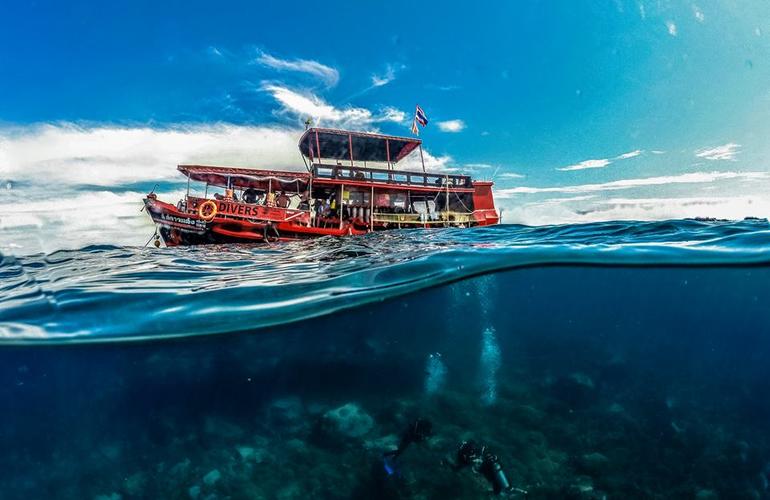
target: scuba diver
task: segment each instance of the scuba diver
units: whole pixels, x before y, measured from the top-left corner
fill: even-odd
[[[383,453],[383,457],[387,457],[398,458],[406,449],[410,444],[423,442],[432,436],[432,424],[429,420],[421,418],[417,418],[403,432],[397,449]]]
[[[486,446],[481,446],[472,441],[463,441],[458,448],[455,463],[448,462],[452,470],[456,472],[467,467],[471,467],[472,472],[482,475],[492,487],[493,492],[498,496],[504,492],[520,493],[526,495],[528,491],[511,486],[511,485],[499,461],[498,457],[489,451]]]
[[[398,457],[413,443],[418,443],[423,442],[432,436],[432,424],[429,420],[421,418],[417,418],[408,426],[402,434],[397,449],[389,451],[383,453],[383,462],[384,468],[388,475],[399,477],[401,476],[400,468],[397,462]]]

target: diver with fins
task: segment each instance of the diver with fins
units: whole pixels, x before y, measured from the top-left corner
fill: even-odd
[[[405,429],[401,436],[397,449],[389,451],[383,453],[384,467],[389,476],[395,474],[400,475],[396,462],[400,455],[413,443],[421,443],[432,437],[432,424],[429,420],[422,418],[417,418]]]
[[[488,450],[487,446],[482,446],[471,440],[469,441],[463,441],[458,448],[456,455],[456,459],[454,463],[448,460],[446,462],[454,472],[470,467],[473,473],[480,474],[491,486],[494,494],[499,495],[505,493],[509,494],[514,493],[528,495],[528,491],[512,486],[503,470],[498,457]]]
[[[469,467],[473,473],[477,474],[484,478],[490,485],[494,494],[499,495],[521,494],[525,496],[529,493],[525,490],[511,485],[497,455],[491,452],[487,446],[477,444],[475,441],[470,440],[461,442],[457,450],[455,461],[447,459],[441,462],[450,466],[452,471],[457,472]],[[397,448],[383,453],[384,468],[388,475],[401,476],[397,460],[411,444],[426,442],[433,434],[432,422],[423,418],[417,418],[409,424],[402,434]]]

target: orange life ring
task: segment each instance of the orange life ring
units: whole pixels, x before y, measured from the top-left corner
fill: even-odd
[[[198,214],[200,218],[207,222],[213,220],[217,213],[217,204],[211,200],[207,200],[200,205],[198,209]],[[210,213],[204,216],[204,210],[206,207],[210,207]]]

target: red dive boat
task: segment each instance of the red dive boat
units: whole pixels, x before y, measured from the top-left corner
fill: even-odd
[[[181,164],[178,168],[188,179],[186,196],[175,205],[161,201],[151,192],[144,200],[145,208],[159,228],[159,235],[168,246],[219,243],[267,242],[299,239],[329,235],[351,235],[396,228],[467,227],[496,224],[499,220],[492,196],[492,182],[471,180],[470,176],[425,172],[420,139],[329,129],[310,128],[300,137],[299,148],[307,171],[298,172]],[[422,172],[395,169],[397,163],[418,149]],[[204,183],[202,195],[190,194],[190,181]]]

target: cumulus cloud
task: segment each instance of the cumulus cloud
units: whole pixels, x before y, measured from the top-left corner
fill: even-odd
[[[461,131],[467,127],[463,120],[458,119],[454,119],[445,121],[437,122],[439,129],[443,132],[453,133],[457,133]]]
[[[0,211],[4,214],[0,221],[0,243],[0,251],[25,253],[46,252],[64,248],[79,248],[86,245],[104,243],[119,245],[143,245],[154,231],[151,220],[144,213],[140,213],[142,193],[132,191],[119,193],[102,190],[84,192],[60,192],[54,197],[25,196],[17,200],[0,199]],[[166,199],[178,200],[182,192],[159,194]]]
[[[695,153],[696,157],[708,160],[726,160],[735,161],[738,153],[738,150],[741,146],[735,143],[729,143],[724,145],[712,148],[706,148],[698,150]]]
[[[27,181],[35,183],[62,183],[67,185],[118,186],[134,182],[173,179],[177,177],[176,165],[182,163],[225,164],[248,166],[267,164],[282,168],[298,168],[296,142],[302,130],[293,128],[222,125],[208,125],[180,126],[157,129],[146,127],[125,127],[105,125],[83,126],[66,124],[41,125],[18,128],[0,129],[0,180],[12,182]]]
[[[305,73],[317,77],[329,87],[335,86],[339,80],[339,72],[333,68],[316,61],[301,59],[287,60],[277,58],[265,52],[260,52],[255,61],[259,64],[281,71],[291,71]]]
[[[756,180],[770,178],[770,172],[715,172],[696,172],[677,175],[642,178],[625,179],[603,183],[575,185],[548,187],[538,188],[521,186],[499,190],[495,193],[501,197],[509,197],[520,194],[553,193],[586,193],[622,190],[648,186],[655,186],[673,184],[696,184],[709,183],[721,180],[734,179]]]
[[[668,197],[616,198],[604,199],[597,197],[588,197],[554,198],[526,204],[504,204],[505,222],[535,225],[573,223],[584,223],[611,220],[663,220],[683,218],[708,217],[738,220],[749,216],[766,217],[770,215],[770,201],[759,195],[742,196],[731,197]]]
[[[555,170],[564,171],[571,171],[588,169],[599,168],[603,168],[609,165],[612,162],[608,159],[589,159],[581,162],[577,164],[571,165],[564,167],[558,168]]]

